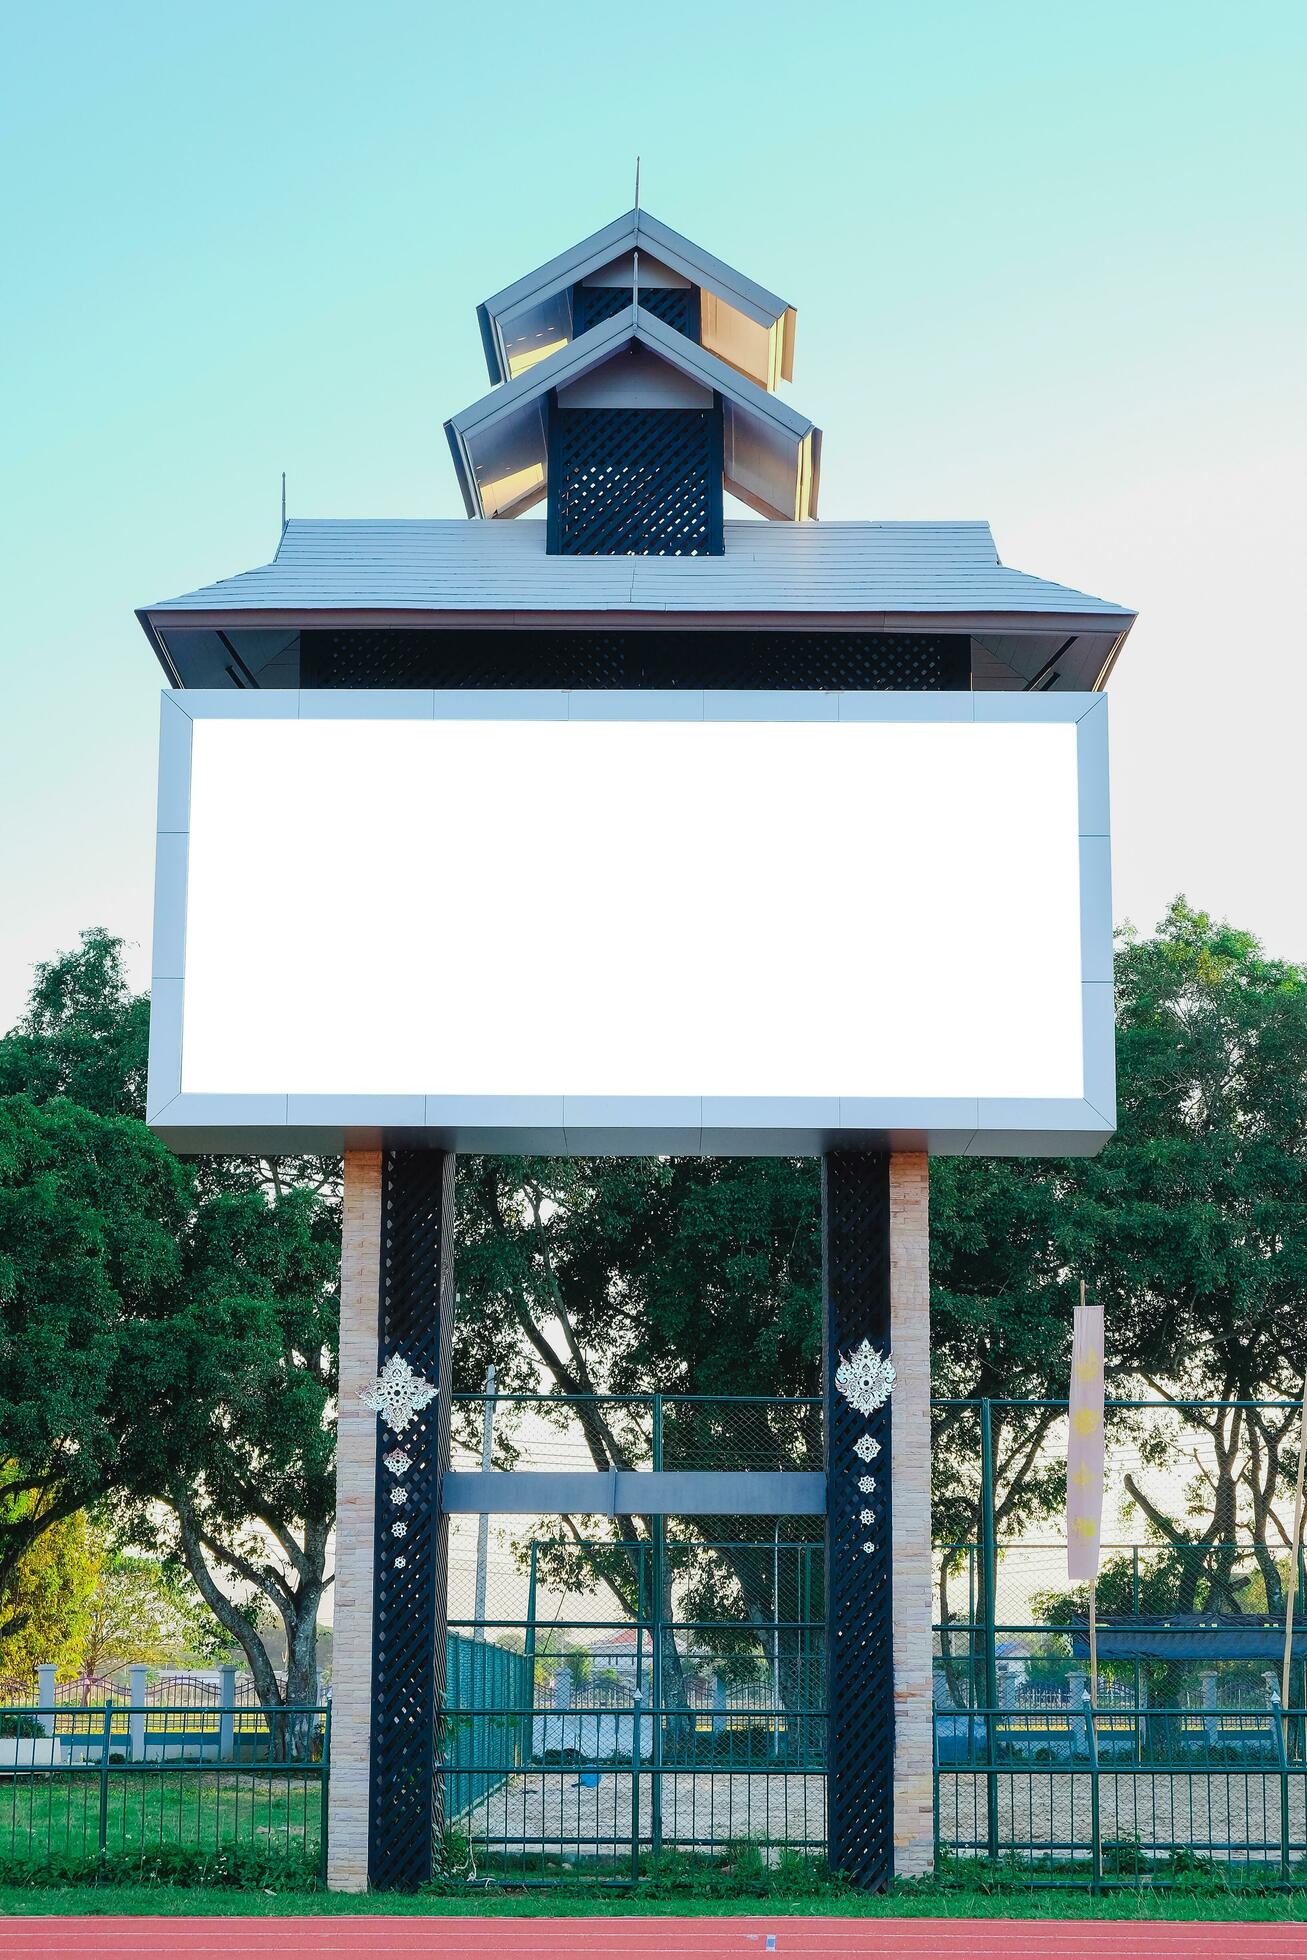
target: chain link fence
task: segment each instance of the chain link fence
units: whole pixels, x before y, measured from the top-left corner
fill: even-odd
[[[1093,1604],[1098,1678],[1092,1678],[1089,1589],[1068,1584],[1059,1511],[1065,1498],[1066,1404],[1055,1402],[937,1403],[935,1518],[965,1528],[937,1544],[935,1582],[935,1766],[938,1845],[947,1853],[1009,1862],[1040,1882],[1146,1876],[1163,1882],[1207,1865],[1270,1872],[1283,1881],[1306,1877],[1307,1627],[1290,1638],[1287,1700],[1281,1701],[1287,1609],[1303,1596],[1303,1561],[1293,1553],[1293,1488],[1299,1404],[1181,1402],[1110,1401],[1102,1558]]]
[[[821,1860],[825,1847],[825,1710],[821,1519],[644,1519],[536,1521],[489,1519],[484,1586],[491,1608],[484,1623],[472,1618],[477,1590],[476,1519],[451,1519],[450,1618],[461,1634],[503,1646],[529,1663],[529,1693],[514,1705],[482,1710],[469,1721],[499,1748],[493,1786],[451,1815],[450,1868],[483,1878],[548,1884],[578,1872],[625,1882],[681,1864],[747,1855],[762,1865]]]

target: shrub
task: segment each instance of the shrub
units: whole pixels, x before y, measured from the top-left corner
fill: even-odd
[[[317,1853],[306,1849],[271,1850],[252,1846],[230,1846],[209,1850],[164,1845],[135,1855],[114,1852],[103,1857],[53,1852],[35,1858],[0,1853],[0,1886],[35,1888],[87,1884],[118,1886],[202,1887],[231,1891],[311,1892],[320,1888]]]
[[[1148,1869],[1148,1862],[1144,1855],[1140,1833],[1133,1832],[1114,1839],[1105,1840],[1102,1847],[1102,1870],[1110,1875],[1137,1875]]]
[[[0,1716],[0,1739],[40,1739],[45,1732],[40,1721],[35,1715],[25,1714],[5,1713]]]
[[[765,1869],[761,1847],[755,1840],[747,1838],[732,1841],[726,1845],[726,1860],[736,1880],[749,1885],[763,1880]]]

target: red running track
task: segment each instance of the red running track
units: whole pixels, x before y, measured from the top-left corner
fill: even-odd
[[[276,1918],[106,1917],[18,1917],[0,1919],[0,1954],[6,1960],[75,1956],[112,1960],[168,1960],[177,1955],[226,1960],[301,1960],[302,1956],[348,1956],[371,1960],[422,1955],[435,1960],[528,1960],[528,1956],[568,1956],[568,1960],[630,1960],[630,1956],[658,1956],[658,1960],[765,1960],[772,1952],[786,1960],[1004,1960],[1261,1960],[1307,1960],[1307,1925],[1237,1922],[911,1919],[863,1921],[831,1918],[489,1918],[352,1916]]]

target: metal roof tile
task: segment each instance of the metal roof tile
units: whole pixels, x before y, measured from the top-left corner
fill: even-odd
[[[1096,614],[1128,624],[1130,609],[1000,564],[988,524],[979,521],[770,523],[741,519],[725,523],[725,555],[716,558],[566,557],[546,554],[544,522],[523,518],[509,523],[462,519],[291,520],[272,562],[142,609],[147,613],[386,610],[570,613],[652,610],[745,613],[991,612]]]

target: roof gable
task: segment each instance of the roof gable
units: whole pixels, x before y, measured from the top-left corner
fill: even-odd
[[[633,345],[645,348],[681,375],[722,397],[725,424],[725,488],[764,517],[793,520],[816,517],[821,434],[809,420],[715,355],[636,305],[560,347],[444,424],[469,517],[512,517],[528,509],[546,494],[548,465],[547,418],[550,391],[568,388]]]
[[[637,252],[701,291],[703,345],[769,391],[792,376],[796,310],[782,298],[637,208],[496,293],[477,308],[490,380],[497,384],[516,379],[573,341],[572,288]]]

